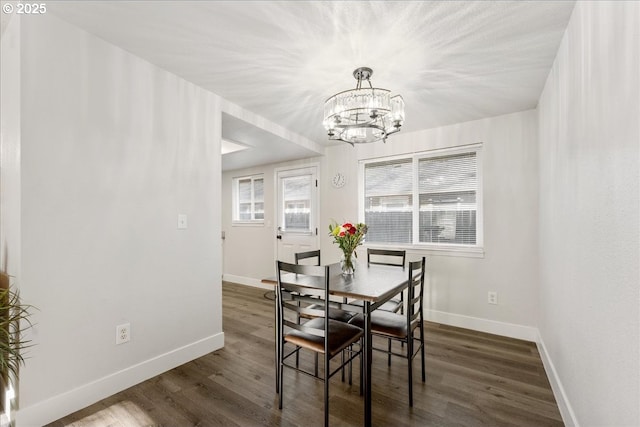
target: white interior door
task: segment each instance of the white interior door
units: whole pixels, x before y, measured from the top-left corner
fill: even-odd
[[[294,253],[319,249],[318,230],[318,214],[319,206],[317,166],[309,166],[302,168],[276,170],[277,200],[277,217],[276,238],[277,246],[276,255],[278,260],[294,263]]]

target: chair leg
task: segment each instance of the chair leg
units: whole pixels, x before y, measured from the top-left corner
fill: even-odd
[[[348,365],[350,366],[348,367],[349,371],[349,383],[351,386],[352,382],[352,365],[353,361],[351,360],[350,359]],[[352,354],[353,349],[353,345],[350,346],[351,352],[349,356],[351,357],[353,353]]]
[[[412,333],[407,337],[407,352],[408,374],[409,401],[409,406],[412,407],[413,405],[413,372],[412,368],[413,354],[413,338]]]
[[[276,364],[276,373],[275,377],[276,387],[276,393],[279,394],[280,392],[280,368],[281,370],[279,363],[280,355],[280,351],[278,347],[276,350],[276,358],[275,356]],[[280,344],[276,344],[277,348]]]
[[[349,368],[349,384],[351,387],[352,383],[352,360],[350,360],[348,370]],[[349,348],[350,350],[349,355],[350,359],[353,355],[353,345],[352,344]]]
[[[360,375],[360,382],[359,386],[360,390],[360,396],[363,396],[363,387],[364,383],[363,382],[364,368],[363,357],[363,353],[365,350],[364,348],[362,339],[361,338],[360,345],[360,355],[359,359]]]
[[[364,394],[363,393],[362,389],[363,385],[362,372],[363,372],[362,357],[362,342],[359,342],[360,353],[359,358],[360,380],[359,384],[360,388],[360,395]],[[352,368],[353,360],[349,360],[349,385],[352,385],[352,374],[353,370]],[[351,345],[350,348],[351,350],[350,357],[352,356],[354,351],[353,349],[353,345]]]
[[[425,369],[425,348],[424,331],[424,327],[423,322],[421,322],[420,327],[421,350],[422,374],[422,382],[425,382],[426,378]]]
[[[296,351],[295,362],[296,369],[297,368],[299,368],[299,351]],[[301,318],[299,313],[296,313],[296,323],[299,324],[300,324],[300,322]],[[299,307],[301,306],[301,302],[299,301],[297,301],[297,306]]]
[[[284,352],[283,343],[280,348],[280,350],[278,358],[278,380],[280,392],[279,393],[279,409],[282,409],[283,405],[283,396],[284,392],[283,381],[283,373],[284,369],[283,364],[283,354]]]
[[[314,354],[314,359],[315,363],[314,372],[315,377],[317,377],[319,376],[318,371],[318,354],[316,351]]]
[[[324,366],[325,370],[324,375],[324,422],[325,427],[329,427],[329,380],[330,364],[329,366],[330,359],[326,353],[324,356]]]
[[[389,337],[388,342],[388,365],[390,368],[391,364],[391,357],[392,345],[392,341]]]
[[[281,332],[279,328],[279,314],[277,310],[276,311],[275,335],[275,353],[276,381],[276,393],[280,393],[280,374],[279,376],[280,367],[279,363],[282,349],[281,348]],[[276,296],[277,299],[277,293]]]
[[[404,314],[404,292],[405,291],[401,292],[400,297],[401,304],[400,307],[400,313],[403,314]],[[401,342],[401,347],[404,348],[404,341]]]

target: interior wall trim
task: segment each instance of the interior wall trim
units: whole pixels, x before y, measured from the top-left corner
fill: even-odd
[[[45,425],[112,395],[160,374],[204,355],[224,347],[224,333],[221,332],[147,360],[48,399],[25,408],[19,409],[16,413],[16,425],[23,426],[40,426]]]
[[[273,285],[262,283],[261,280],[253,278],[228,274],[223,274],[222,280],[225,281],[232,282],[238,284],[260,288],[264,289],[273,290],[275,289]],[[274,275],[275,278],[275,272]]]
[[[546,347],[540,333],[538,333],[538,337],[536,343],[548,378],[561,415],[564,423],[566,427],[579,427],[579,423],[573,410],[567,395]]]
[[[524,340],[532,342],[536,342],[539,335],[538,329],[534,327],[515,324],[468,316],[452,313],[433,310],[425,310],[425,319],[433,322],[494,334],[502,336]]]

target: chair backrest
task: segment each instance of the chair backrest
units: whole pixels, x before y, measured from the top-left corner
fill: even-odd
[[[416,320],[423,321],[423,302],[426,260],[423,256],[421,260],[412,262],[409,263],[408,296],[407,303],[407,308],[406,312],[408,325],[416,325]]]
[[[315,265],[320,267],[321,263],[320,250],[313,250],[311,251],[310,251],[295,253],[295,264],[300,264],[300,261],[303,260],[313,258],[317,258],[316,264]]]
[[[379,249],[367,248],[367,261],[368,265],[373,264],[396,266],[402,267],[404,269],[405,266],[406,252],[405,250],[399,250]]]
[[[295,320],[302,316],[311,317],[325,317],[325,330],[328,330],[328,318],[326,314],[329,308],[329,266],[319,266],[292,264],[281,261],[276,261],[277,278],[276,299],[277,319],[281,337],[284,333],[284,326],[317,336],[325,337],[324,330],[306,326]],[[314,286],[308,287],[288,282],[285,274],[305,275],[305,282]],[[313,298],[313,308],[297,302],[302,298]],[[320,305],[317,298],[321,298],[324,302]],[[292,299],[292,295],[296,295],[296,299]]]

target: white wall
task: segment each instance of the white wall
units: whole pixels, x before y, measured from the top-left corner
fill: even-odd
[[[574,11],[539,103],[540,165],[540,332],[549,362],[555,372],[553,381],[566,424],[586,426],[640,426],[640,273],[639,185],[640,103],[640,2],[578,2]]]
[[[3,14],[1,20],[0,55],[0,190],[0,271],[11,275],[10,284],[14,289],[19,287],[21,246],[20,237],[20,16]],[[3,404],[4,411],[0,416],[0,425],[8,425],[8,419],[15,404],[15,399],[7,405]],[[10,379],[12,383],[16,380]]]
[[[0,157],[0,270],[4,271],[15,278],[20,276],[20,155],[20,15],[6,15],[2,21],[2,30],[0,60]]]
[[[519,113],[418,132],[394,135],[387,144],[375,144],[353,148],[345,144],[327,148],[325,157],[320,158],[320,190],[321,206],[319,227],[323,262],[337,262],[341,255],[327,234],[330,220],[356,221],[358,216],[357,160],[483,142],[485,225],[485,258],[428,255],[429,271],[429,316],[432,320],[532,340],[536,340],[537,306],[537,113],[532,110]],[[226,232],[224,278],[254,285],[262,278],[274,275],[274,233],[270,227],[231,227],[231,177],[261,172],[265,174],[265,219],[273,224],[273,165],[223,173],[223,226]],[[330,179],[339,170],[348,178],[345,187],[337,190],[330,185]],[[487,305],[487,291],[498,291],[499,305]],[[237,254],[242,254],[243,261],[237,261]]]
[[[426,303],[428,318],[435,321],[527,339],[534,340],[537,317],[537,138],[537,120],[535,110],[512,114],[411,133],[400,133],[389,138],[387,144],[374,144],[352,147],[345,145],[327,149],[327,181],[337,171],[345,172],[348,182],[342,189],[334,189],[325,181],[322,216],[327,224],[329,219],[356,221],[358,217],[357,182],[357,170],[358,160],[478,143],[483,142],[484,258],[427,254],[429,298]],[[323,236],[322,250],[339,260],[339,253],[328,236]],[[487,304],[488,291],[498,291],[499,305]],[[416,256],[423,255],[415,250],[409,252]]]
[[[21,375],[19,425],[41,425],[138,382],[222,346],[220,246],[220,98],[52,16],[48,15],[22,20],[21,45],[21,202],[21,291],[25,301],[39,308],[34,314],[33,347]],[[115,346],[115,325],[130,322],[132,342]],[[188,230],[177,230],[177,214],[188,214]]]

